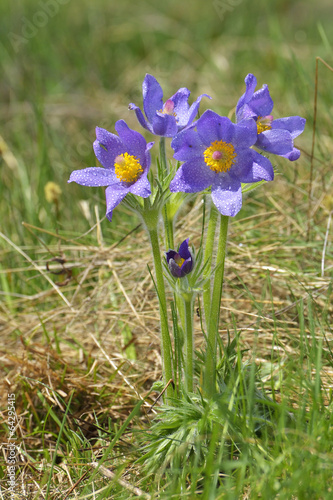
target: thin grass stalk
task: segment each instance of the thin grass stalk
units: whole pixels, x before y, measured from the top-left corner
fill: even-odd
[[[60,427],[55,448],[51,465],[51,467],[47,484],[46,499],[47,497],[48,499],[51,486],[51,483],[53,471],[56,463],[57,455],[58,457],[57,452],[60,445],[61,439],[65,426],[68,412],[70,408],[71,402],[74,394],[74,390],[70,396]]]
[[[171,309],[173,325],[174,343],[174,359],[173,366],[174,374],[175,396],[176,398],[179,394],[179,389],[181,384],[182,376],[182,366],[183,362],[182,347],[182,343],[178,324],[177,307],[174,302],[171,302]]]
[[[218,216],[218,212],[214,204],[212,202],[211,206],[206,238],[205,252],[204,257],[204,263],[208,262],[203,274],[203,278],[206,280],[203,286],[203,301],[205,317],[207,325],[207,327],[209,323],[211,302],[211,281],[212,280],[208,279],[211,272],[212,260],[212,256],[214,247],[214,243],[217,221]]]
[[[193,294],[188,294],[188,296],[184,297],[185,321],[186,328],[185,335],[185,387],[188,392],[193,392],[193,354],[194,350],[193,343]]]
[[[217,340],[222,292],[224,273],[224,269],[226,250],[229,216],[220,215],[220,227],[218,248],[216,262],[218,267],[216,268],[212,295],[209,320],[205,319],[208,324],[207,349],[205,365],[204,387],[206,395],[209,397],[213,396],[216,389],[216,369],[217,347]]]

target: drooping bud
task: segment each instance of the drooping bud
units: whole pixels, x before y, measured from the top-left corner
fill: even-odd
[[[169,270],[172,275],[177,278],[181,278],[188,274],[192,271],[194,264],[194,260],[191,251],[189,250],[188,243],[189,239],[187,239],[182,242],[177,253],[175,250],[170,250],[165,253]]]

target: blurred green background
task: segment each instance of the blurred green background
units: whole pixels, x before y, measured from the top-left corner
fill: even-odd
[[[36,242],[22,225],[22,220],[53,232],[56,227],[64,234],[74,236],[86,231],[96,221],[94,205],[98,203],[100,218],[105,214],[104,190],[83,187],[66,183],[72,170],[95,165],[95,159],[92,148],[96,124],[114,132],[115,120],[122,118],[142,133],[133,112],[128,111],[129,101],[142,105],[141,83],[146,73],[152,73],[161,83],[166,98],[185,85],[191,90],[193,99],[203,92],[213,96],[213,101],[204,100],[200,111],[210,107],[222,114],[230,114],[244,90],[244,78],[249,71],[257,76],[259,86],[268,83],[275,105],[275,116],[300,115],[308,118],[307,129],[297,144],[310,153],[315,68],[315,56],[319,55],[330,63],[332,54],[331,5],[330,0],[276,1],[223,0],[144,1],[135,3],[128,0],[117,2],[76,0],[4,1],[0,4],[0,31],[1,35],[0,132],[3,154],[0,158],[2,174],[0,190],[0,209],[1,231],[18,244]],[[329,135],[332,106],[331,92],[333,77],[325,68],[321,68],[319,109],[322,130]],[[113,225],[104,223],[106,235],[111,241],[124,232],[117,229],[119,221],[132,228],[133,220],[119,207],[115,212]],[[58,210],[45,200],[44,187],[48,181],[55,181],[62,189]],[[304,160],[298,169],[298,176],[308,177],[309,164]],[[45,234],[43,238],[48,242],[53,238]]]

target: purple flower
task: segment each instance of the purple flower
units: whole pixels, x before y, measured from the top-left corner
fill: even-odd
[[[201,191],[211,186],[212,199],[218,210],[224,215],[233,216],[237,214],[242,205],[242,188],[241,183],[253,183],[262,180],[271,181],[274,177],[273,168],[269,160],[254,150],[249,148],[257,141],[257,131],[256,122],[252,119],[244,120],[238,124],[234,124],[226,117],[222,117],[208,109],[198,120],[196,124],[178,134],[173,140],[171,144],[175,152],[174,158],[185,163],[179,168],[170,184],[170,191],[175,192],[181,191],[191,193]]]
[[[129,109],[134,110],[140,124],[152,133],[156,135],[167,137],[174,137],[178,132],[192,123],[197,114],[201,99],[203,96],[210,98],[207,94],[202,94],[190,107],[188,103],[190,92],[187,88],[181,88],[171,97],[163,103],[163,92],[161,86],[152,75],[146,74],[143,83],[143,106],[147,121],[140,108],[131,102]]]
[[[139,133],[130,129],[122,119],[115,123],[115,128],[119,136],[113,134],[104,129],[96,127],[96,139],[93,145],[96,157],[104,168],[98,167],[94,167],[73,171],[68,182],[75,182],[81,185],[93,187],[100,186],[107,186],[105,193],[107,206],[106,215],[111,222],[113,209],[121,202],[128,193],[140,196],[144,198],[148,197],[151,193],[150,183],[147,178],[151,160],[149,151],[153,144],[152,142],[147,144],[143,136]]]
[[[293,140],[303,132],[306,120],[298,116],[294,116],[278,119],[274,119],[271,113],[273,109],[273,101],[270,96],[268,88],[266,84],[260,89],[254,92],[257,82],[256,77],[252,74],[248,74],[245,79],[246,86],[246,90],[242,97],[238,101],[236,109],[236,120],[238,124],[242,119],[252,118],[256,121],[258,136],[255,146],[264,151],[285,157],[291,161],[297,160],[300,156],[300,152],[293,144]]]
[[[194,260],[192,255],[189,249],[188,243],[189,239],[188,238],[182,242],[177,253],[175,250],[170,250],[165,253],[169,269],[172,275],[177,278],[181,278],[188,274],[192,271],[194,264]]]

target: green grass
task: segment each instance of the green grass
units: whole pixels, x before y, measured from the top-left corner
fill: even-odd
[[[19,491],[30,500],[75,498],[118,499],[139,498],[268,499],[332,499],[333,437],[332,227],[327,231],[332,202],[332,73],[320,64],[315,159],[310,200],[309,189],[316,55],[332,66],[331,2],[243,1],[224,12],[233,2],[226,1],[205,3],[196,0],[153,2],[68,1],[30,38],[22,41],[26,25],[35,23],[42,4],[26,1],[18,3],[6,0],[0,3],[0,140],[2,180],[0,184],[0,307],[2,391],[1,397],[2,416],[6,422],[7,393],[15,393],[20,425],[15,432],[22,446],[17,468]],[[250,192],[239,215],[231,222],[221,317],[221,338],[224,346],[238,338],[221,364],[222,395],[212,415],[197,398],[168,413],[175,435],[185,424],[189,434],[181,437],[179,446],[162,421],[151,422],[159,405],[148,411],[158,394],[149,390],[160,376],[159,341],[156,298],[146,265],[150,264],[147,237],[140,227],[120,241],[140,223],[124,206],[117,207],[111,224],[106,220],[104,191],[66,183],[72,170],[96,164],[92,148],[97,124],[114,132],[114,121],[122,118],[139,131],[134,114],[128,111],[128,102],[141,103],[141,82],[148,71],[161,82],[166,96],[187,85],[193,98],[207,92],[214,99],[203,101],[201,111],[208,108],[230,116],[244,88],[244,78],[249,71],[257,76],[259,85],[267,83],[274,101],[276,116],[301,115],[308,119],[305,132],[295,143],[303,150],[298,162],[274,161],[279,174],[274,182]],[[201,227],[198,204],[193,200],[179,213],[175,239],[181,242],[185,231],[198,247]],[[155,454],[155,467],[145,467],[139,458],[162,437],[175,445],[170,468]],[[46,201],[44,188],[52,180],[62,189],[58,205]],[[3,461],[0,470],[0,496],[6,498],[6,467]],[[211,433],[207,441],[196,430],[208,422]],[[198,317],[195,322],[197,348],[203,343]],[[8,429],[5,424],[0,438],[7,443]]]

